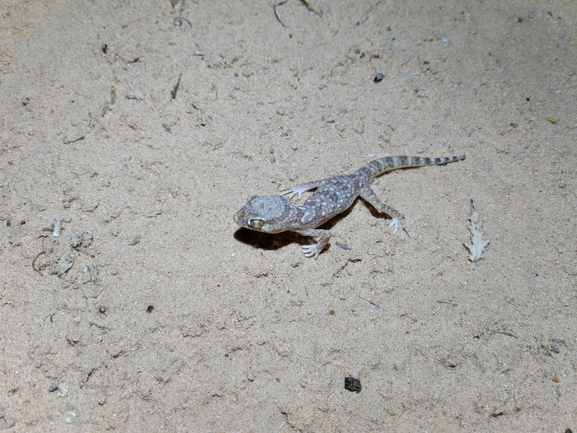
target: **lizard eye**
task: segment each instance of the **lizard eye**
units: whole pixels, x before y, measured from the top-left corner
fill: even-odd
[[[252,218],[254,219],[249,219],[248,224],[251,228],[259,230],[262,229],[263,226],[265,222],[264,220],[260,219]]]

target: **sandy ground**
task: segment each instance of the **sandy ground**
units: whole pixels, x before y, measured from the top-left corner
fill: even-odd
[[[171,1],[3,1],[0,10],[0,350],[0,428],[12,432],[193,432],[374,432],[381,431],[552,432],[577,431],[577,139],[577,8],[574,1],[309,1],[290,0],[273,11],[273,2]],[[335,232],[330,246],[316,261],[300,253],[308,239],[290,233],[267,235],[240,229],[231,218],[252,194],[272,194],[299,183],[353,171],[375,157],[391,155],[444,156],[466,154],[468,159],[450,165],[395,171],[378,178],[372,185],[382,200],[404,213],[410,238],[403,241],[389,231],[389,218],[377,214],[362,201],[327,225]],[[481,231],[491,241],[480,262],[468,261],[470,197],[477,199]],[[345,390],[344,378],[350,376],[361,380],[361,393]],[[60,237],[51,235],[55,221],[63,221]]]

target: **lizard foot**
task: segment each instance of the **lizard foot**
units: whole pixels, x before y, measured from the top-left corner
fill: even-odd
[[[300,199],[302,194],[310,189],[311,188],[307,188],[307,186],[300,186],[302,187],[298,187],[286,189],[281,191],[279,195],[287,195],[288,193],[288,199],[292,199],[296,194],[298,199]]]
[[[303,253],[305,257],[309,258],[314,256],[315,260],[317,259],[319,254],[321,250],[316,246],[319,244],[313,244],[315,245],[302,246]]]
[[[401,219],[397,218],[393,218],[391,224],[390,222],[389,227],[394,227],[393,232],[394,235],[399,230],[400,230],[401,238],[401,240],[404,240],[404,228]]]

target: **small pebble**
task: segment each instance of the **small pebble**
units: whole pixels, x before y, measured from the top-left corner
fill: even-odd
[[[53,225],[52,232],[52,236],[55,237],[59,237],[61,232],[62,224],[62,220],[57,220]]]
[[[75,421],[76,417],[76,414],[73,412],[67,412],[65,415],[64,419],[67,424],[71,424]]]
[[[352,377],[346,377],[345,380],[345,389],[346,389],[352,392],[356,392],[358,393],[362,390],[362,386],[360,380]]]
[[[375,76],[374,81],[376,83],[378,83],[382,81],[384,77],[382,73],[379,73]]]

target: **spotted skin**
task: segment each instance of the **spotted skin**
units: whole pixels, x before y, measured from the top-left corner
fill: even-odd
[[[465,155],[440,158],[427,158],[408,156],[400,156],[386,157],[374,160],[363,166],[354,173],[311,182],[280,192],[290,199],[296,195],[300,198],[303,193],[313,189],[317,190],[300,206],[296,206],[289,200],[279,195],[251,197],[243,208],[236,213],[233,218],[241,227],[267,233],[276,233],[291,231],[316,239],[316,243],[302,247],[305,256],[317,258],[321,251],[326,247],[332,234],[329,230],[316,228],[349,208],[359,196],[372,205],[379,212],[393,217],[390,226],[394,228],[393,233],[400,232],[403,238],[403,215],[391,207],[381,202],[370,186],[376,176],[388,171],[401,168],[430,166],[444,164],[465,159]]]

